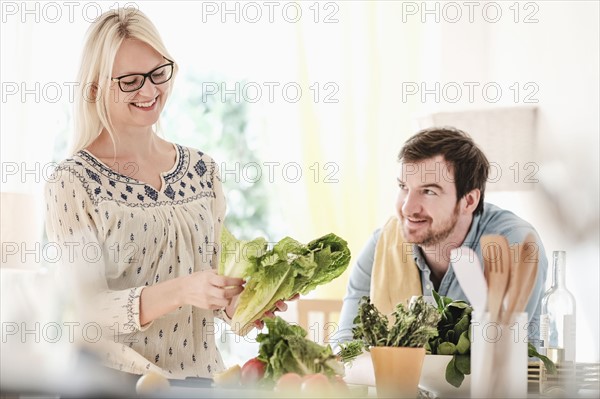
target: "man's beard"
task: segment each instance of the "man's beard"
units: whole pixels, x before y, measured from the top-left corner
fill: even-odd
[[[426,231],[423,238],[410,241],[408,238],[409,235],[406,227],[403,222],[403,231],[408,242],[422,246],[432,246],[440,243],[450,236],[454,229],[458,220],[459,212],[459,203],[457,202],[453,212],[451,218],[441,226],[435,230],[431,227]],[[414,216],[410,215],[416,219],[419,219],[418,215]],[[405,217],[403,214],[402,217],[404,223]]]

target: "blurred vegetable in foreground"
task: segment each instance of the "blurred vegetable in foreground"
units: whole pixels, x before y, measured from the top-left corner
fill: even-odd
[[[321,373],[328,377],[344,374],[344,367],[337,359],[329,345],[322,346],[306,338],[307,333],[302,327],[289,324],[279,317],[264,319],[269,332],[258,334],[256,339],[259,344],[259,354],[258,358],[267,364],[264,376],[264,385],[270,386],[282,376],[287,373],[295,373],[302,376]]]

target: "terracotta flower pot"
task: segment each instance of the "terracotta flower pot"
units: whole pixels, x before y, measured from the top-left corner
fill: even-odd
[[[372,347],[370,349],[374,370],[378,397],[411,398],[416,398],[418,393],[418,386],[425,354],[425,348],[391,347]]]

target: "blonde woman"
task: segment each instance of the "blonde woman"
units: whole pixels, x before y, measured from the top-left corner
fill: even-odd
[[[72,156],[61,163],[46,188],[47,208],[47,233],[50,241],[73,248],[71,259],[61,259],[68,269],[74,287],[84,294],[88,318],[103,326],[105,348],[101,358],[110,366],[129,373],[140,374],[153,370],[173,378],[208,377],[225,367],[215,344],[213,316],[228,320],[233,315],[235,298],[243,291],[244,280],[220,276],[215,273],[219,258],[219,242],[226,206],[216,163],[203,152],[168,142],[157,135],[155,129],[170,93],[178,68],[149,19],[137,9],[121,9],[103,14],[88,30],[79,74],[80,90],[76,105],[76,137]],[[278,309],[285,310],[285,303],[278,303]]]

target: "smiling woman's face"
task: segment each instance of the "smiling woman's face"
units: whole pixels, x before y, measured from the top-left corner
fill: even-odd
[[[166,100],[166,95],[171,81],[158,85],[153,84],[148,77],[144,83],[143,87],[135,91],[126,93],[120,90],[118,82],[112,82],[108,108],[112,123],[117,132],[145,128],[150,128],[157,122]],[[114,78],[135,73],[145,74],[168,62],[163,56],[147,44],[135,39],[125,39],[121,45],[116,55],[111,76]]]

